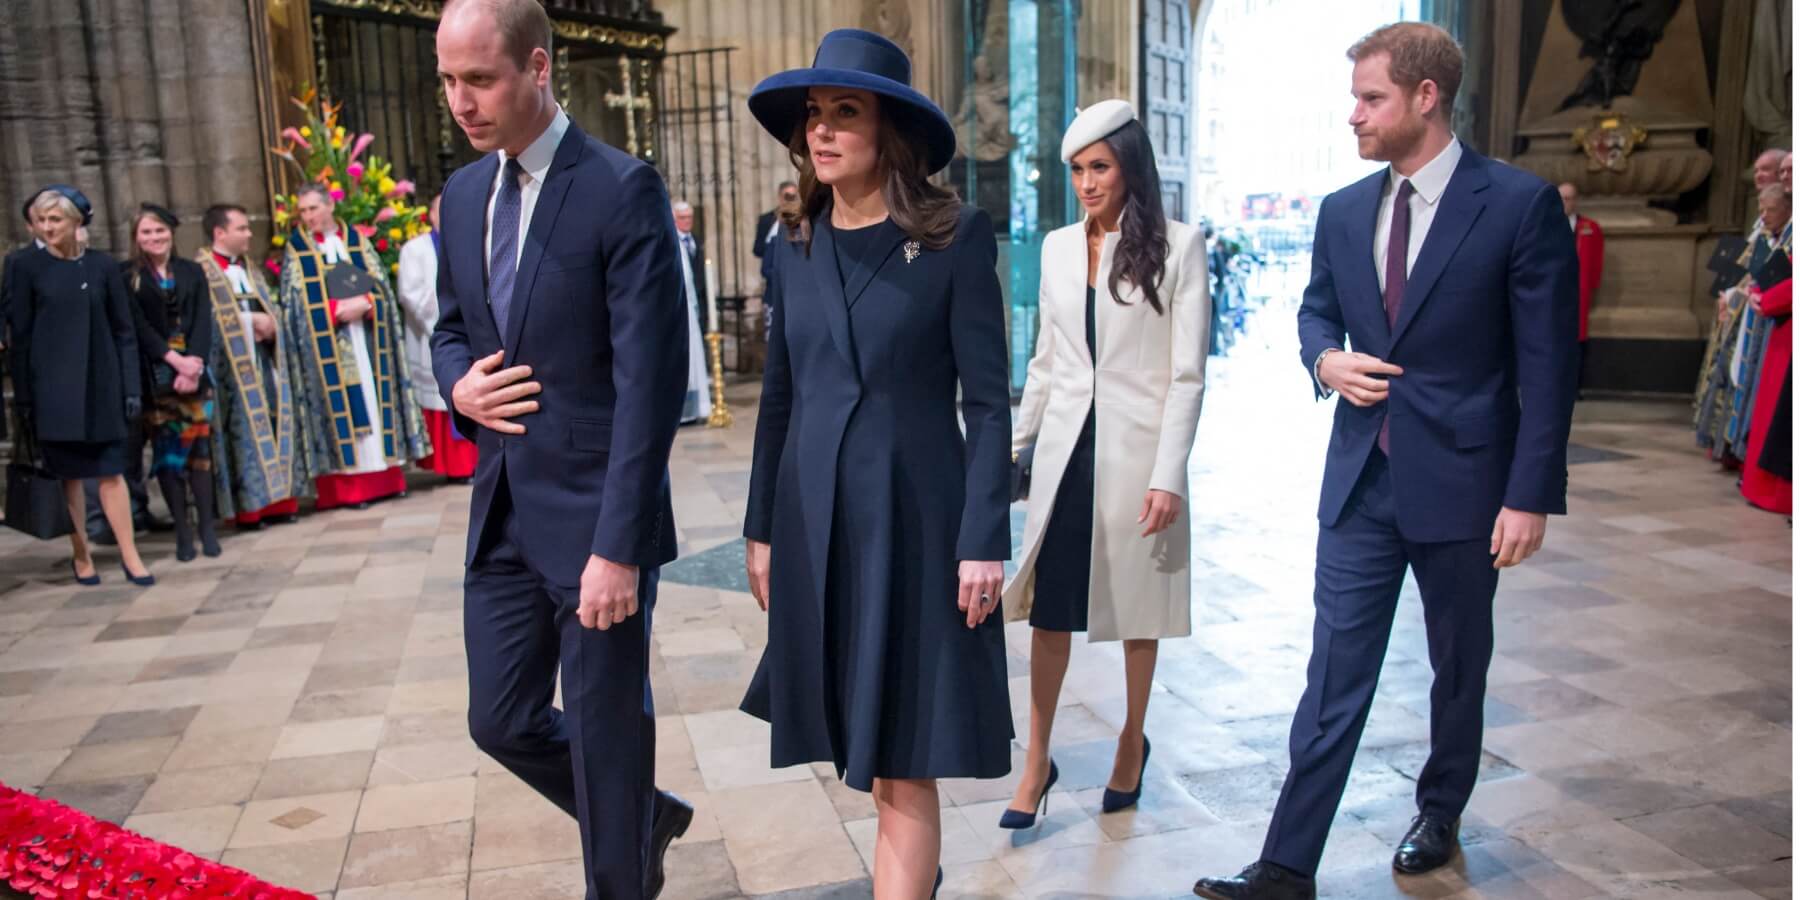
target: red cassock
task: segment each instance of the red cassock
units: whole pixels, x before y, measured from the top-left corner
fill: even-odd
[[[1791,315],[1792,309],[1792,280],[1788,279],[1778,283],[1762,294],[1761,313],[1778,321],[1769,334],[1769,342],[1763,356],[1754,399],[1747,453],[1740,485],[1741,493],[1751,504],[1763,509],[1784,514],[1792,513],[1792,482],[1761,467],[1763,451],[1768,441],[1785,379],[1791,377],[1793,342]]]
[[[433,453],[417,461],[420,467],[453,479],[468,478],[473,475],[478,459],[478,451],[475,443],[461,436],[455,431],[451,415],[445,411],[425,409],[422,413],[433,448]]]
[[[1577,215],[1575,225],[1576,247],[1579,261],[1580,315],[1578,340],[1584,342],[1589,339],[1589,316],[1592,303],[1602,276],[1604,252],[1604,233],[1599,224],[1588,218]]]

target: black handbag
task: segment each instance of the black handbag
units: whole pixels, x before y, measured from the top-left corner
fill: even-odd
[[[1032,464],[1035,451],[1035,442],[1014,455],[1012,466],[1012,481],[1011,497],[1012,503],[1027,499],[1030,488]]]
[[[36,448],[29,422],[23,422],[14,445],[14,460],[6,466],[5,526],[40,539],[51,539],[67,535],[73,530],[63,491],[62,481],[36,462]]]

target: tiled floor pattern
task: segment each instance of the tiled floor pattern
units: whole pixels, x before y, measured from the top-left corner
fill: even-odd
[[[476,751],[465,734],[460,575],[468,489],[421,486],[405,499],[227,539],[225,557],[177,566],[165,540],[149,548],[158,586],[77,588],[65,577],[66,544],[0,538],[0,777],[204,855],[337,900],[578,898],[575,825]],[[1544,553],[1502,579],[1484,774],[1463,830],[1467,853],[1451,872],[1397,880],[1386,861],[1411,814],[1412,779],[1426,752],[1429,672],[1416,594],[1403,602],[1378,701],[1325,861],[1321,887],[1329,898],[1791,897],[1791,531],[1782,518],[1753,510],[1689,446],[1680,406],[1590,403],[1581,410],[1569,517],[1554,520]],[[1312,512],[1329,407],[1313,405],[1280,315],[1213,372],[1194,470],[1196,634],[1164,645],[1148,726],[1157,748],[1137,812],[1098,815],[1124,692],[1118,646],[1078,644],[1055,740],[1062,779],[1040,828],[1016,834],[994,828],[1013,782],[946,782],[944,820],[947,897],[1184,897],[1196,875],[1231,871],[1253,858],[1285,767],[1285,734],[1309,649]],[[740,585],[737,537],[754,423],[754,385],[733,390],[737,425],[728,431],[683,430],[672,469],[687,559],[663,580],[653,672],[659,711],[659,781],[697,804],[697,824],[671,852],[668,898],[866,897],[874,827],[869,799],[840,786],[825,767],[768,770],[766,727],[734,710],[765,640],[765,621]],[[1015,715],[1024,730],[1026,631],[1010,627]]]

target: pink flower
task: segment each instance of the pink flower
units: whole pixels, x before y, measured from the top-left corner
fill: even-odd
[[[415,183],[409,179],[404,179],[395,183],[393,190],[389,192],[389,196],[399,196],[408,195],[414,193],[416,189]]]
[[[297,128],[291,126],[282,130],[281,135],[296,144],[304,145],[309,143],[301,134]]]
[[[346,195],[342,189],[333,189],[328,192],[334,202],[339,202],[343,201]]]
[[[370,238],[376,233],[376,229],[372,226],[364,223],[360,223],[353,226],[356,231],[364,238]]]
[[[364,134],[359,136],[353,147],[349,157],[350,161],[355,161],[374,139],[373,134]]]
[[[388,221],[396,217],[397,214],[392,207],[383,207],[376,215],[375,221],[379,223]]]
[[[347,166],[346,173],[351,179],[360,180],[363,176],[365,169],[361,163],[353,162]]]

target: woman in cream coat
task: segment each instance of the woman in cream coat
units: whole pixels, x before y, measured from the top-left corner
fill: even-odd
[[[1002,595],[1009,619],[1032,622],[1030,742],[1020,787],[1001,821],[1002,828],[1029,828],[1058,773],[1048,751],[1050,734],[1074,631],[1087,631],[1090,641],[1124,640],[1128,706],[1102,808],[1109,813],[1136,804],[1151,747],[1143,731],[1159,639],[1190,633],[1190,534],[1187,507],[1187,466],[1200,414],[1210,314],[1204,238],[1196,227],[1165,219],[1151,142],[1128,102],[1110,99],[1079,114],[1062,143],[1062,155],[1087,214],[1082,222],[1049,233],[1043,246],[1040,332],[1014,429],[1014,453],[1036,445],[1020,569]]]

